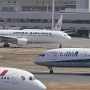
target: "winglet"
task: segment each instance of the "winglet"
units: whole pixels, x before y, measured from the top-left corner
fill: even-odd
[[[62,23],[63,15],[61,15],[56,25],[53,29],[53,30],[60,31],[61,31]]]

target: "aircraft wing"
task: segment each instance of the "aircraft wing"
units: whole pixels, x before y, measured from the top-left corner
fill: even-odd
[[[16,37],[8,36],[4,36],[0,35],[1,42],[2,41],[16,41],[18,39]]]

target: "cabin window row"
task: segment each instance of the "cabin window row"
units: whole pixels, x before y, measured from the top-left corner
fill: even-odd
[[[1,77],[1,79],[9,79],[9,77]]]
[[[35,32],[31,33],[33,32],[28,33],[24,32],[15,32],[12,34],[48,34],[48,33],[41,33]],[[49,33],[49,35],[50,34],[52,33]]]
[[[66,56],[67,57],[77,57],[79,55],[62,55],[64,54],[60,55],[60,57]]]
[[[38,35],[39,34],[48,35],[48,33],[31,33],[33,32],[29,33],[29,34],[37,34]],[[24,33],[20,32],[22,33],[15,32],[17,33],[13,33],[14,35],[17,34],[28,34],[28,33]],[[12,34],[0,34],[1,35],[12,35]],[[50,36],[52,33],[49,33]]]

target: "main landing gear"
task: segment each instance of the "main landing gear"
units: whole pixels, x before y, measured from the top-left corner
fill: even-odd
[[[48,67],[49,70],[50,68],[50,74],[53,74],[53,70],[52,67]]]
[[[59,48],[62,48],[62,44],[60,44]]]
[[[7,43],[6,43],[2,46],[5,47],[9,47],[11,46]]]
[[[50,72],[50,74],[53,74],[53,69],[51,69]]]

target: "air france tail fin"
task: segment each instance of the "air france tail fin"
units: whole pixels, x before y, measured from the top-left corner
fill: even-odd
[[[60,31],[61,31],[62,23],[63,15],[61,15],[56,25],[53,29],[53,30]]]

